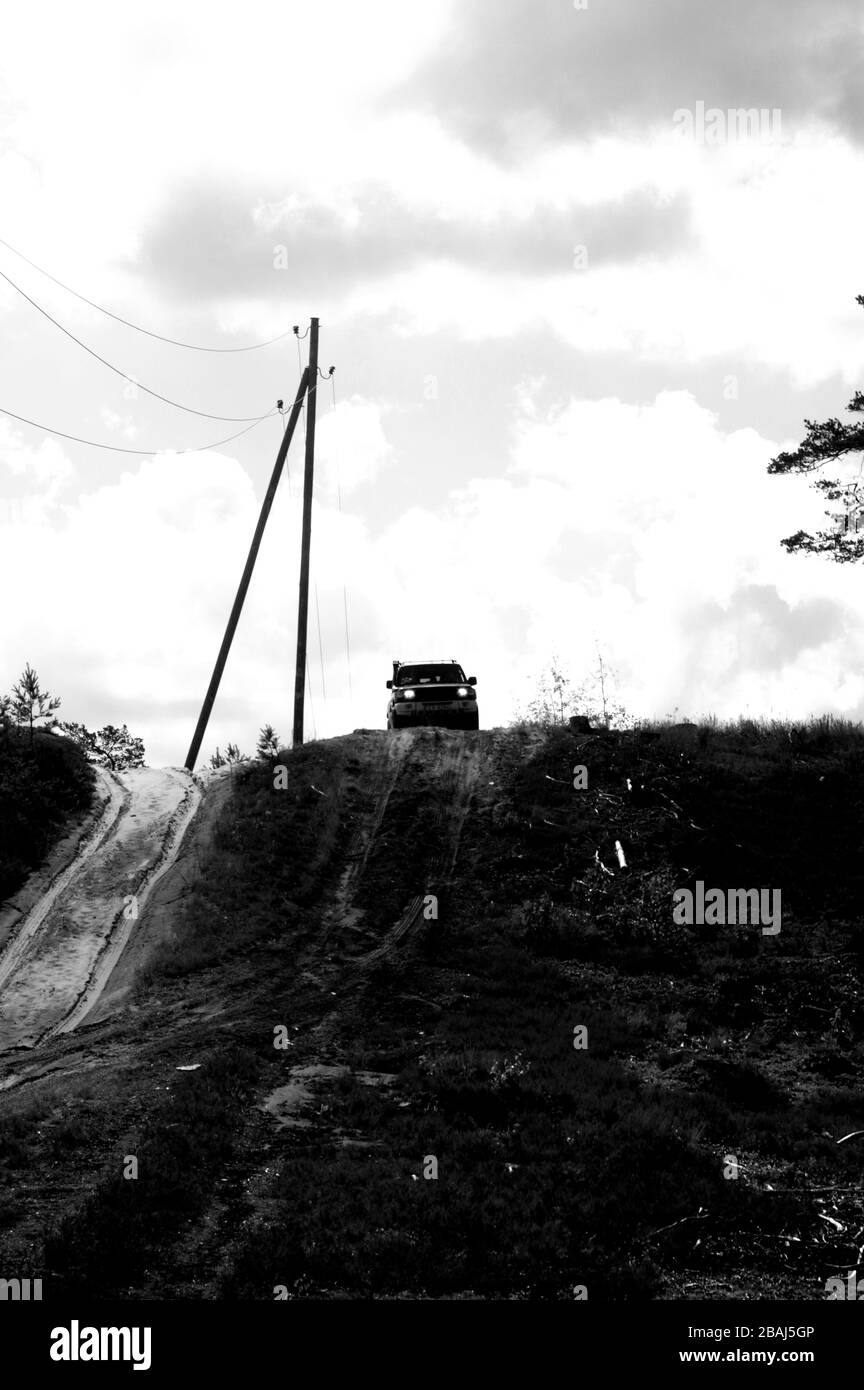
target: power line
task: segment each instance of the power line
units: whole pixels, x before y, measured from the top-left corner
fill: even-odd
[[[229,422],[246,423],[251,421],[256,423],[261,417],[226,417],[194,409],[172,400],[145,386],[103,358],[85,343],[68,330],[34,300],[9,277],[0,270],[0,276],[8,283],[56,327],[80,347],[109,369],[144,392],[173,407],[205,418]]]
[[[279,342],[289,335],[289,330],[273,338],[259,343],[237,347],[214,347],[191,344],[153,332],[118,315],[82,295],[48,272],[0,237],[0,245],[2,245],[54,283],[84,303],[127,327],[157,340],[190,350],[217,353],[233,353],[253,351]]]
[[[38,429],[45,433],[53,435],[95,448],[128,454],[152,457],[159,453],[170,452],[178,454],[207,451],[233,441],[249,432],[266,419],[272,418],[274,411],[260,417],[240,431],[226,438],[206,445],[182,449],[175,449],[169,446],[162,446],[146,450],[129,448],[93,441],[58,430],[20,415],[0,406],[0,412],[20,422]],[[309,389],[316,390],[317,386]]]
[[[197,446],[193,448],[167,450],[163,448],[145,450],[128,448],[89,440],[55,429],[21,416],[0,406],[0,412],[16,420],[53,435],[95,448],[128,454],[152,456],[161,452],[173,452],[179,454],[207,451],[232,441],[247,433],[265,420],[271,418],[272,413],[261,417],[231,436],[204,446]]]

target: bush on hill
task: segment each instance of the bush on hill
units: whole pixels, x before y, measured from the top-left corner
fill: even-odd
[[[37,867],[70,818],[86,811],[91,804],[95,777],[82,752],[72,741],[42,730],[22,731],[7,724],[0,733],[0,902],[14,893],[32,870]]]

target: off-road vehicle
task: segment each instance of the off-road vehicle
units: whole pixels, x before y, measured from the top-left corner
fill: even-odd
[[[423,724],[475,730],[479,729],[479,717],[475,689],[476,677],[466,677],[461,666],[454,661],[434,661],[406,662],[393,660],[393,679],[385,682],[391,693],[387,709],[387,729],[401,729]]]

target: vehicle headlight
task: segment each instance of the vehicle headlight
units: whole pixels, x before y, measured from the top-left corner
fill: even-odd
[[[457,697],[462,698],[466,698],[469,694],[469,690],[465,687],[459,687],[457,690]]]
[[[416,698],[416,691],[409,689],[403,692],[403,697],[407,700]]]

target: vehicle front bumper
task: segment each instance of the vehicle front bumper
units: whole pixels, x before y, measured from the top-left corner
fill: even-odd
[[[401,701],[393,703],[392,710],[397,718],[419,725],[435,725],[449,727],[461,727],[478,714],[477,700],[464,699],[433,704],[426,704],[415,701]]]

